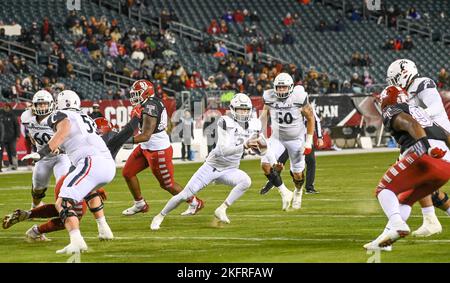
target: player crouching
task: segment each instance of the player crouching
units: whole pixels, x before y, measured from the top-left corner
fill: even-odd
[[[165,217],[181,203],[195,195],[201,190],[213,182],[232,186],[233,188],[226,199],[215,211],[215,216],[220,222],[227,223],[231,223],[226,213],[227,208],[243,195],[251,185],[251,179],[245,172],[239,169],[240,161],[245,149],[254,149],[256,153],[264,153],[265,150],[263,138],[255,138],[261,130],[261,125],[258,119],[251,119],[252,104],[250,98],[246,95],[242,93],[237,93],[230,103],[231,117],[227,116],[222,116],[218,121],[218,141],[216,146],[208,156],[205,162],[196,172],[189,181],[185,188],[178,194],[172,197],[160,213],[154,217],[151,226],[151,230],[158,230]]]
[[[408,106],[406,94],[401,88],[394,86],[389,86],[381,94],[383,117],[383,121],[387,129],[389,129],[401,147],[401,158],[392,166],[386,172],[377,187],[377,197],[382,208],[389,220],[384,231],[378,238],[363,247],[370,250],[389,246],[399,239],[410,234],[410,229],[406,222],[409,217],[412,205],[417,201],[434,192],[447,183],[450,178],[450,153],[447,144],[449,140],[448,133],[434,123],[422,109],[416,106]]]

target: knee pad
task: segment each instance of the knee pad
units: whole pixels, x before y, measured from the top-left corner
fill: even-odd
[[[300,180],[296,180],[292,171],[290,171],[290,174],[294,183],[296,188],[299,189],[301,189],[305,181],[304,174],[304,172],[302,172],[302,179]]]
[[[282,181],[281,177],[272,167],[270,174],[265,175],[270,182],[275,186],[277,187],[281,186],[283,182]]]
[[[41,199],[45,197],[46,196],[45,191],[46,193],[47,188],[42,188],[36,189],[38,188],[32,188],[31,192],[33,199]]]
[[[75,205],[75,204],[74,200],[66,198],[63,198],[61,203],[62,209],[59,214],[62,221],[64,224],[68,217],[79,217],[73,208]]]
[[[448,193],[444,193],[444,197],[441,199],[439,196],[439,191],[440,190],[436,191],[432,194],[432,201],[434,206],[439,208],[440,207],[444,205],[448,200],[449,198],[447,194]]]
[[[85,197],[84,199],[86,202],[86,204],[90,211],[93,213],[100,211],[104,208],[104,204],[103,201],[98,192],[95,192]],[[96,197],[99,197],[101,204],[97,207],[92,207],[89,205],[89,201]]]
[[[246,190],[247,189],[251,186],[251,178],[247,176],[244,178],[243,178],[239,184],[243,187],[242,188]]]

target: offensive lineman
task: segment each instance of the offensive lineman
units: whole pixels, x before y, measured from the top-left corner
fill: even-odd
[[[162,100],[155,96],[154,88],[152,83],[146,80],[139,80],[132,84],[130,95],[130,103],[137,108],[141,108],[142,114],[140,120],[140,133],[130,138],[127,143],[134,144],[139,144],[130,155],[122,171],[123,176],[134,199],[134,205],[122,212],[123,215],[130,216],[140,212],[147,212],[149,207],[142,195],[139,181],[136,175],[148,167],[150,167],[153,174],[159,182],[161,188],[174,195],[178,194],[183,188],[174,180],[174,167],[172,161],[173,151],[168,134],[166,133],[167,121],[167,112]],[[197,213],[204,205],[202,200],[193,196],[188,201],[190,207],[181,215],[192,215]]]
[[[58,95],[57,102],[58,109],[63,109],[52,113],[48,119],[48,125],[52,128],[55,133],[46,146],[44,146],[38,153],[33,153],[26,157],[34,159],[40,159],[61,149],[67,154],[71,162],[76,168],[66,176],[57,200],[55,206],[65,227],[69,233],[70,237],[70,244],[56,252],[71,254],[86,251],[88,248],[80,232],[78,216],[74,208],[89,195],[94,194],[96,189],[108,184],[114,178],[116,169],[115,164],[110,152],[101,137],[96,134],[96,126],[90,117],[73,110],[78,110],[80,106],[80,100],[74,91],[63,91]]]
[[[267,118],[269,113],[272,123],[272,134],[269,140],[268,151],[261,160],[263,172],[267,178],[274,186],[278,188],[282,198],[282,209],[287,211],[292,201],[292,208],[297,209],[301,208],[302,186],[304,182],[305,155],[310,154],[312,150],[312,144],[315,124],[315,120],[312,108],[309,104],[307,94],[302,86],[294,86],[292,77],[286,73],[281,73],[274,79],[274,88],[264,92],[263,96],[265,104],[260,118],[264,130],[267,126]],[[277,171],[277,161],[287,148],[290,161],[290,172],[295,185],[294,193],[286,187]],[[306,128],[302,117],[306,118],[307,123]]]
[[[231,223],[226,213],[227,208],[243,195],[251,185],[251,179],[245,172],[239,169],[240,161],[245,149],[252,149],[261,154],[265,151],[264,146],[267,147],[263,137],[258,135],[261,131],[261,125],[259,119],[251,119],[252,104],[250,98],[245,94],[239,93],[234,96],[230,103],[231,117],[227,116],[222,116],[218,121],[218,141],[216,146],[208,156],[205,162],[196,172],[191,178],[185,188],[178,194],[172,197],[160,213],[153,218],[150,229],[154,230],[158,230],[166,215],[176,208],[179,204],[193,196],[214,181],[225,185],[234,186],[226,199],[215,211],[215,216],[220,222],[227,223]]]
[[[413,61],[406,59],[400,59],[393,62],[389,67],[387,71],[387,80],[388,84],[403,88],[408,93],[408,103],[413,106],[420,106],[432,120],[434,122],[448,133],[450,133],[450,123],[441,98],[437,90],[436,85],[432,79],[425,77],[420,77],[416,66]],[[414,236],[421,237],[427,237],[442,231],[442,227],[435,213],[432,196],[430,195],[419,201],[422,207],[423,221],[423,225],[411,234]],[[437,195],[434,199],[434,204],[440,204],[439,200],[445,201],[445,195]]]
[[[53,135],[53,131],[48,125],[48,117],[55,109],[55,105],[52,94],[45,90],[41,90],[36,92],[32,99],[32,105],[31,109],[24,111],[21,116],[22,123],[27,130],[31,141],[36,147],[39,152],[49,141]],[[49,155],[37,162],[35,164],[32,177],[32,188],[31,192],[32,196],[32,208],[43,205],[42,200],[45,197],[52,171],[57,181],[68,172],[71,166],[70,160],[66,154],[59,154],[57,155]]]

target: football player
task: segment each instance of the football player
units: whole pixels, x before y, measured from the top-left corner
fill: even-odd
[[[390,246],[400,238],[405,237],[410,233],[410,229],[406,223],[411,211],[411,206],[417,201],[439,189],[450,179],[450,164],[449,135],[430,118],[421,108],[407,104],[407,95],[401,87],[389,86],[381,94],[381,105],[383,116],[383,123],[400,145],[401,156],[399,160],[387,170],[377,187],[376,194],[382,208],[389,220],[384,231],[378,238],[363,247],[367,249],[377,249]]]
[[[64,229],[64,225],[56,209],[54,204],[46,204],[28,211],[18,209],[11,214],[5,216],[3,220],[3,228],[7,229],[16,224],[31,218],[52,218],[46,223],[39,225],[35,225],[26,232],[26,237],[28,241],[46,241],[49,239],[44,234]],[[109,121],[104,118],[98,118],[94,120],[97,127],[97,132],[107,145],[114,159],[122,146],[133,134],[135,129],[137,129],[140,116],[139,110],[135,108],[131,114],[131,121],[118,133],[112,130],[112,126]],[[106,200],[106,193],[102,187],[90,195],[89,208],[96,219],[100,240],[112,240],[114,236],[105,219],[103,209],[103,200]],[[74,209],[80,221],[86,210],[86,200],[76,205]],[[57,183],[55,189],[55,198],[57,198],[66,176],[62,176]],[[72,167],[71,171],[76,168]]]
[[[421,77],[414,62],[407,59],[400,59],[393,62],[389,67],[387,71],[387,80],[388,84],[403,88],[408,93],[408,103],[411,105],[421,107],[430,118],[439,126],[450,134],[450,123],[441,98],[437,90],[436,85],[432,79],[425,77]],[[436,216],[431,195],[426,197],[419,202],[422,208],[423,220],[423,225],[411,234],[418,237],[427,237],[442,231],[442,226]]]
[[[286,73],[281,73],[274,79],[274,88],[264,92],[263,97],[265,105],[260,117],[264,130],[267,126],[268,115],[270,114],[272,129],[272,134],[269,140],[268,151],[261,160],[263,172],[269,181],[276,187],[277,187],[282,198],[282,210],[288,210],[292,201],[292,208],[297,209],[301,208],[302,188],[304,181],[305,155],[310,154],[312,150],[312,146],[315,123],[315,120],[312,108],[308,101],[307,94],[302,86],[294,86],[292,77]],[[277,171],[278,164],[277,161],[286,149],[288,152],[290,163],[290,171],[295,187],[294,193],[286,187]],[[306,120],[306,128],[304,121],[304,117]]]
[[[149,167],[163,189],[174,195],[178,194],[183,188],[174,180],[174,167],[172,161],[173,151],[169,137],[166,131],[168,114],[165,107],[161,99],[156,96],[153,84],[146,80],[138,80],[132,85],[130,93],[130,103],[137,108],[141,107],[142,115],[140,119],[140,133],[130,138],[128,143],[133,144],[139,144],[130,155],[122,171],[123,176],[134,199],[134,205],[123,211],[123,215],[130,216],[140,212],[147,212],[149,207],[142,195],[139,181],[136,175],[140,172]],[[189,207],[182,215],[191,215],[196,213],[204,206],[203,201],[194,196],[188,200]]]
[[[69,233],[70,237],[70,244],[56,252],[70,254],[83,252],[88,248],[80,232],[77,214],[74,208],[87,197],[89,206],[90,204],[89,195],[95,194],[95,190],[107,184],[114,178],[116,168],[114,160],[104,141],[96,134],[96,126],[90,117],[79,112],[80,106],[80,100],[77,94],[72,91],[64,91],[58,94],[57,103],[58,111],[52,113],[48,119],[48,125],[53,129],[55,133],[46,146],[36,153],[30,154],[27,158],[38,160],[52,153],[56,153],[60,149],[64,151],[68,156],[71,162],[76,168],[72,172],[68,174],[64,181],[55,206],[65,227]]]
[[[245,172],[239,169],[240,161],[245,149],[254,149],[256,153],[260,154],[264,153],[264,138],[260,136],[261,128],[260,120],[255,119],[251,119],[252,104],[250,98],[245,94],[239,93],[235,95],[230,104],[231,116],[222,116],[218,121],[218,138],[217,145],[208,156],[205,162],[196,172],[191,178],[185,188],[178,194],[171,198],[160,213],[153,218],[150,229],[154,230],[158,230],[166,215],[176,208],[179,204],[195,195],[201,190],[213,182],[220,183],[234,187],[233,188],[226,199],[215,211],[215,216],[220,222],[227,223],[231,223],[226,213],[227,208],[243,195],[251,185],[251,179]],[[265,145],[267,149],[267,143]]]
[[[55,104],[52,94],[45,90],[40,90],[33,95],[32,102],[32,107],[21,114],[21,121],[28,133],[28,135],[31,141],[36,147],[37,151],[41,150],[49,141],[53,135],[53,131],[48,125],[48,117],[55,109]],[[66,154],[59,154],[57,155],[49,155],[34,164],[35,165],[32,176],[32,187],[31,191],[32,199],[32,208],[43,204],[42,200],[45,196],[52,172],[55,176],[55,180],[59,180],[63,175],[67,174],[71,166],[70,160]]]

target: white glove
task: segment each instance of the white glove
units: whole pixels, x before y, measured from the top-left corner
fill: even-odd
[[[41,159],[41,157],[39,153],[35,152],[30,154],[29,154],[25,156],[20,160],[22,161],[32,159],[32,160],[37,161]]]

